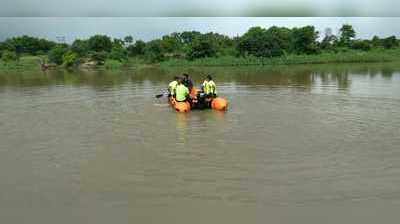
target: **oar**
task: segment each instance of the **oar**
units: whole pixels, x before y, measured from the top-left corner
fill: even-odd
[[[167,91],[166,93],[164,90],[164,92],[155,96],[156,98],[160,98],[164,96],[168,96],[169,95]]]
[[[164,96],[166,94],[164,93],[160,94],[159,94],[154,97],[159,98],[160,98]]]

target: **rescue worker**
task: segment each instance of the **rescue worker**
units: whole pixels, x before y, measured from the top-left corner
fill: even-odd
[[[189,89],[183,84],[183,80],[181,79],[178,80],[178,85],[176,87],[175,93],[175,98],[177,102],[183,102],[188,100],[189,94]]]
[[[189,89],[189,93],[192,89],[193,87],[193,82],[189,76],[188,74],[184,73],[183,76],[183,84]]]
[[[217,92],[216,89],[216,85],[213,80],[211,76],[212,75],[208,75],[203,83],[202,87],[203,91],[207,97],[216,97]]]
[[[175,96],[176,88],[178,84],[179,77],[175,76],[173,81],[170,82],[168,86],[169,97],[173,96],[173,97]]]

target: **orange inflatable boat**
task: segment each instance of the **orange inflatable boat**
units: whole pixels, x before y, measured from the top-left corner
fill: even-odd
[[[201,109],[210,108],[216,110],[222,111],[226,111],[228,108],[228,101],[224,98],[219,97],[213,98],[202,98],[200,92],[195,88],[194,87],[191,91],[190,96],[192,100],[191,103],[187,102],[178,102],[172,97],[168,98],[171,105],[177,112],[181,112],[183,113],[188,112],[192,109]]]
[[[191,110],[191,106],[189,102],[179,102],[174,99],[176,98],[170,97],[169,100],[169,102],[174,109],[178,112],[185,113],[185,112],[189,112]]]

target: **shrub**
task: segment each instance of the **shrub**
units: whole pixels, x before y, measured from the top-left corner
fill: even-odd
[[[66,67],[71,67],[77,65],[79,60],[78,59],[78,55],[75,53],[71,51],[66,52],[63,56],[63,65]]]
[[[58,46],[49,51],[48,56],[49,61],[58,65],[61,65],[63,62],[63,55],[67,52],[67,48],[66,48],[63,46]]]
[[[92,52],[89,54],[91,59],[92,60],[97,62],[97,64],[104,64],[105,61],[107,57],[107,52],[102,51],[100,52]]]
[[[243,36],[238,39],[238,43],[237,47],[239,52],[244,56],[246,55],[250,55],[258,57],[269,57],[280,56],[284,54],[289,50],[291,42],[290,40],[291,36],[291,30],[286,28],[273,26],[272,28],[266,29],[259,27],[253,27],[248,30]]]
[[[122,62],[118,61],[120,60],[107,59],[105,62],[105,64],[104,64],[106,69],[118,69],[122,67],[123,66]]]
[[[145,51],[146,43],[140,40],[136,41],[134,45],[131,45],[127,48],[128,50],[129,55],[131,56],[144,55]]]
[[[399,46],[399,44],[395,36],[393,36],[383,39],[382,40],[382,44],[385,49],[391,49]]]
[[[113,44],[110,37],[103,35],[96,35],[89,38],[88,43],[88,48],[93,51],[100,52],[104,51],[109,52],[111,49]]]
[[[199,58],[212,57],[216,56],[217,50],[215,45],[211,40],[206,39],[202,39],[202,40],[195,40],[191,47],[188,54],[189,59],[193,60],[194,59]]]
[[[291,35],[292,37],[292,51],[298,54],[314,54],[319,52],[318,43],[317,44],[318,35],[318,31],[316,31],[314,26],[307,26],[299,28],[294,28]]]
[[[18,59],[17,55],[14,51],[4,50],[1,55],[1,59],[5,62],[17,61]]]
[[[120,61],[120,62],[125,61],[128,59],[128,54],[127,50],[121,47],[114,47],[111,51],[108,56],[109,59]]]
[[[78,39],[74,41],[71,46],[71,50],[76,53],[80,56],[85,56],[87,53],[89,48],[87,40],[80,40]]]
[[[371,50],[372,46],[371,42],[367,40],[356,40],[352,42],[351,47],[352,48],[358,50],[368,51]]]
[[[164,53],[163,49],[161,45],[161,40],[155,40],[148,42],[145,47],[145,55],[147,59],[151,62],[159,62],[164,60]]]

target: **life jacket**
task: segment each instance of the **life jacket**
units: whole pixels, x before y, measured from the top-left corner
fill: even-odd
[[[178,86],[178,82],[175,80],[171,82],[170,82],[168,86],[169,93],[172,95],[175,95],[177,84]]]
[[[181,102],[186,100],[188,95],[189,95],[189,89],[185,86],[182,84],[178,84],[175,91],[175,97],[177,101]]]
[[[211,81],[206,81],[203,83],[204,87],[204,92],[207,94],[214,94],[214,96],[217,92],[216,91],[216,86],[213,80],[209,80]]]

